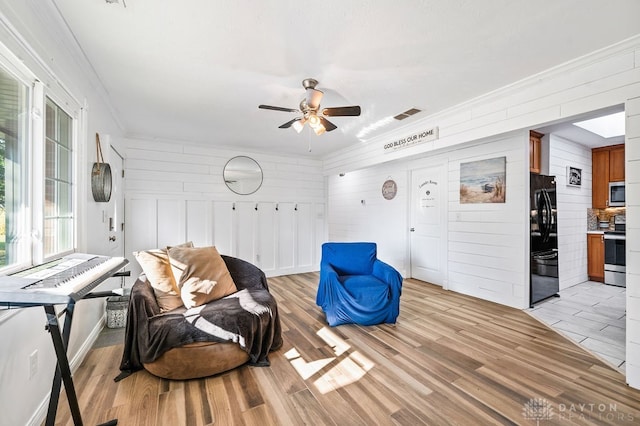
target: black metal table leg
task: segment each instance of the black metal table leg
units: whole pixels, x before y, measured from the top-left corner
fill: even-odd
[[[60,331],[59,322],[53,305],[43,305],[47,316],[47,325],[52,338],[57,360],[57,366],[51,393],[46,422],[46,426],[54,426],[61,387],[61,382],[64,383],[68,402],[71,413],[75,426],[82,426],[83,424],[66,351],[66,345]],[[71,308],[70,312],[66,313],[64,330],[67,342],[69,334],[73,312],[73,304],[70,304]]]

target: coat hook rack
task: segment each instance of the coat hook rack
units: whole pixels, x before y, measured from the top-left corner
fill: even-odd
[[[276,204],[275,209],[277,212],[279,209],[279,204]]]
[[[258,205],[256,202],[255,206],[254,210],[255,208],[255,211],[258,211]]]
[[[235,203],[236,202],[232,203],[232,210],[234,210],[235,212],[236,208]]]
[[[294,209],[296,211],[298,210],[298,206],[296,203]]]

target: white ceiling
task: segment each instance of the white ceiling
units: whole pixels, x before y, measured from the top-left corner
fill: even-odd
[[[187,141],[318,157],[367,139],[640,33],[640,1],[634,0],[438,0],[360,1],[326,0],[314,3],[292,0],[259,1],[165,0],[121,0],[115,4],[102,0],[53,0],[108,94],[126,136]],[[325,91],[322,107],[361,105],[362,116],[330,118],[339,129],[321,136],[277,127],[297,114],[257,109],[260,103],[296,109],[305,92],[300,82],[308,76],[319,80],[318,89]],[[389,124],[361,136],[373,124],[414,107],[424,111],[404,121]]]

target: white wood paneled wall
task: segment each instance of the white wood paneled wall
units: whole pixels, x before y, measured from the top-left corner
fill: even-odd
[[[409,267],[407,244],[408,225],[407,221],[408,191],[406,164],[393,164],[380,166],[348,173],[343,176],[335,175],[329,177],[328,196],[329,240],[334,241],[365,241],[376,242],[378,258],[394,267],[404,276],[409,277]],[[389,177],[395,181],[398,188],[397,195],[391,200],[384,199],[382,195],[382,185]]]
[[[131,252],[193,241],[196,246],[215,245],[221,253],[239,257],[259,266],[270,276],[317,270],[319,266],[320,244],[326,240],[325,207],[325,186],[320,161],[217,149],[176,142],[163,142],[127,139],[125,215],[126,238],[125,251],[131,262],[132,280],[141,271]],[[263,184],[255,194],[243,196],[232,193],[224,183],[221,172],[227,161],[237,155],[247,155],[255,159],[263,170]]]
[[[410,160],[399,161],[348,173],[344,177],[330,176],[328,191],[329,235],[331,240],[340,241],[366,240],[378,242],[378,257],[395,267],[406,277],[410,277],[409,250],[409,174],[411,170],[445,164],[448,171],[447,188],[448,205],[444,206],[447,219],[448,237],[447,269],[448,289],[519,308],[528,307],[528,271],[525,266],[528,253],[528,217],[526,208],[528,189],[528,132],[516,132],[512,134],[460,147],[456,150],[414,157]],[[459,175],[460,163],[502,156],[506,156],[507,178],[506,204],[459,204],[460,179]],[[398,184],[398,196],[392,201],[384,200],[380,193],[382,184],[391,175]]]
[[[519,308],[527,307],[529,295],[529,272],[527,267],[529,248],[529,215],[527,211],[529,187],[528,156],[528,132],[517,132],[509,135],[487,140],[464,149],[455,150],[448,153],[449,187],[448,237],[449,241],[448,266],[448,289]],[[460,204],[460,164],[462,163],[506,156],[506,203],[474,204]]]
[[[541,125],[559,121],[581,114],[604,108],[623,104],[626,100],[640,95],[640,35],[608,48],[598,51],[554,68],[436,114],[426,116],[416,115],[408,124],[349,148],[332,153],[325,160],[325,174],[331,174],[359,169],[381,163],[414,156],[443,149],[453,149],[460,144],[521,129],[535,129]],[[384,152],[383,145],[401,137],[438,126],[439,139],[395,152]]]
[[[586,240],[587,222],[587,211],[592,205],[592,165],[590,148],[552,134],[549,137],[550,152],[549,159],[549,174],[556,176],[556,184],[558,215],[558,243],[560,290],[588,280],[587,269],[587,244]],[[582,169],[582,185],[578,187],[567,187],[566,172],[566,166],[576,167]]]
[[[640,86],[640,34],[617,44],[590,54],[441,112],[424,117],[414,116],[415,120],[399,128],[377,136],[359,145],[333,153],[325,158],[324,173],[329,175],[361,169],[404,159],[419,158],[427,154],[435,156],[444,150],[454,151],[463,144],[523,129],[534,129],[590,112],[624,104],[627,115],[626,137],[627,229],[627,382],[635,388],[640,388],[640,300]],[[435,127],[439,127],[439,139],[402,150],[385,153],[383,147],[389,141]],[[518,241],[529,224],[522,224],[522,229],[513,229],[513,235]],[[513,288],[518,289],[528,271],[523,271]],[[524,218],[528,207],[523,204],[520,211],[512,214]]]
[[[626,136],[625,141],[626,203],[627,207],[626,214],[626,277],[627,287],[626,292],[627,296],[626,353],[626,363],[627,383],[640,390],[640,97],[635,97],[626,102]],[[640,52],[638,52],[637,59],[640,65]]]

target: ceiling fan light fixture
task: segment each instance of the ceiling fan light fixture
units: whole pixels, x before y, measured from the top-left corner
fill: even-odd
[[[323,92],[315,89],[309,88],[307,89],[306,90],[306,103],[308,107],[314,110],[316,110],[319,108],[321,100],[323,96]]]
[[[309,117],[309,122],[310,126],[315,127],[319,125],[320,125],[320,120],[318,116],[314,114],[311,114]]]
[[[316,125],[318,126],[312,126],[312,128],[316,134],[317,135],[319,136],[326,132],[326,131],[325,127],[321,124]]]
[[[318,81],[310,78],[303,80],[303,86],[306,92],[306,96],[300,102],[299,109],[286,108],[282,107],[260,104],[257,108],[277,111],[302,113],[302,117],[295,118],[279,126],[282,130],[292,127],[300,134],[303,130],[305,123],[309,122],[309,127],[318,135],[335,130],[338,127],[324,117],[360,116],[361,112],[360,106],[355,106],[333,107],[321,109],[320,104],[323,95],[322,91],[315,89]]]
[[[307,120],[304,117],[299,120],[295,121],[292,125],[292,126],[297,133],[301,133]]]
[[[316,114],[310,114],[308,120],[310,126],[318,136],[326,132],[326,129],[321,120]]]

